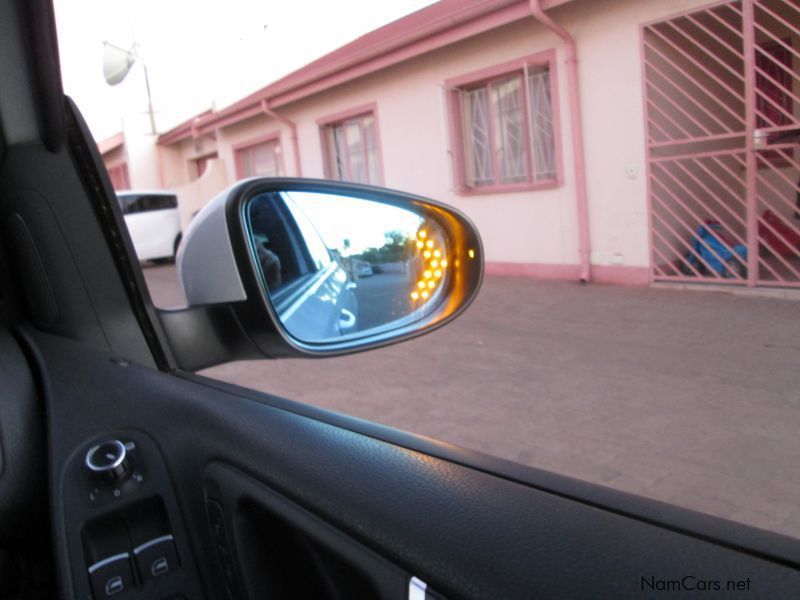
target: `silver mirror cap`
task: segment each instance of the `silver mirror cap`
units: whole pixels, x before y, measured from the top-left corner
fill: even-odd
[[[195,216],[183,236],[181,245],[176,258],[178,276],[189,306],[197,306],[230,303],[244,301],[247,297],[232,246],[230,228],[226,209],[229,197],[239,184],[235,184],[219,194],[212,200]]]

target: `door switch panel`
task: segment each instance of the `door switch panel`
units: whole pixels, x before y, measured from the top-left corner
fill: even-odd
[[[126,592],[133,592],[151,582],[166,578],[180,568],[180,561],[175,541],[161,497],[153,497],[135,504],[127,509],[89,522],[83,530],[84,553],[88,564],[88,572],[94,600],[103,600],[116,597],[120,600],[130,597]]]
[[[178,503],[170,472],[156,442],[145,431],[118,429],[77,442],[64,456],[63,483],[56,495],[54,506],[60,507],[57,522],[58,531],[66,537],[66,552],[61,558],[69,564],[72,590],[63,590],[63,597],[84,600],[156,600],[179,599],[200,600],[207,598],[192,550],[185,512]]]

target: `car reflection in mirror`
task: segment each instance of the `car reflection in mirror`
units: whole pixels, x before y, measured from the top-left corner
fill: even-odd
[[[322,343],[348,337],[392,331],[421,319],[433,310],[441,298],[448,281],[448,252],[443,230],[437,224],[412,210],[370,200],[316,192],[281,191],[261,193],[250,200],[246,210],[252,256],[261,274],[262,284],[282,324],[290,335],[304,343]]]

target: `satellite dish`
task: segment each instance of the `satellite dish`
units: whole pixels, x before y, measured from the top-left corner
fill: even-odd
[[[135,56],[132,50],[126,50],[104,41],[103,68],[103,72],[106,83],[111,86],[117,85],[123,81],[129,72],[135,62]]]

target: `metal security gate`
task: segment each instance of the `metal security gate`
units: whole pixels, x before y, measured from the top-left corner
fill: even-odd
[[[710,282],[732,285],[800,286],[800,158],[797,154],[800,137],[800,0],[739,0],[720,3],[642,27],[642,49],[647,127],[649,210],[653,278],[657,281]]]

